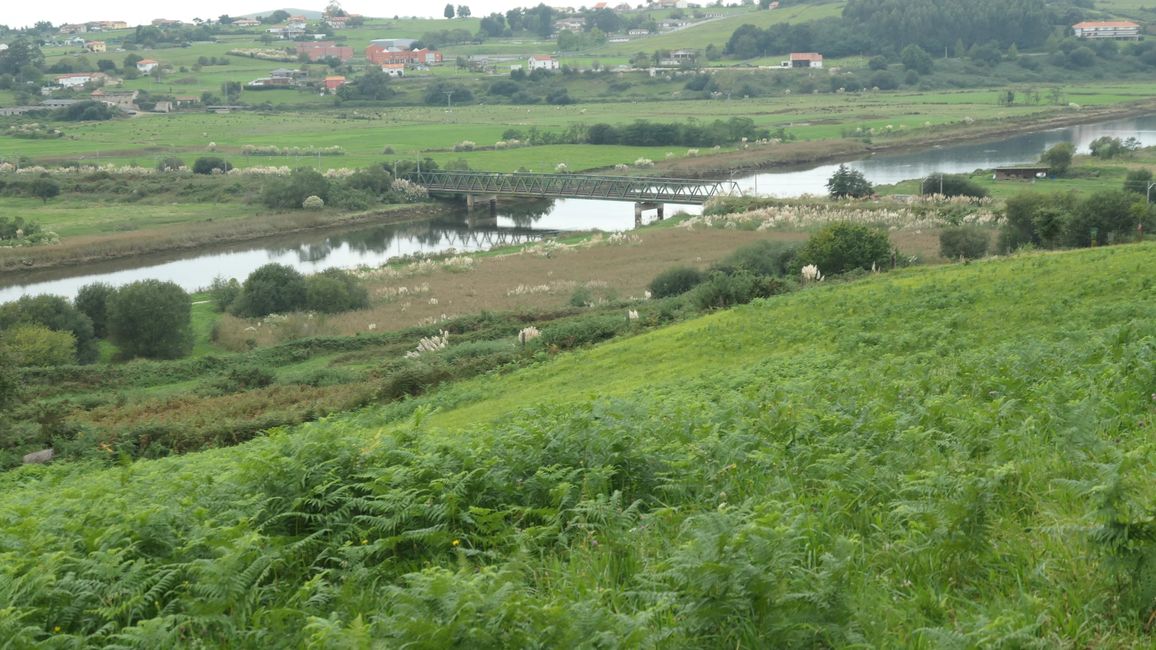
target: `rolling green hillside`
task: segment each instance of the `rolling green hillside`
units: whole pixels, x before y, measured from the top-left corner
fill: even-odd
[[[961,266],[912,269],[802,291],[446,389],[421,398],[281,431],[239,447],[156,461],[28,468],[0,477],[0,635],[16,647],[474,647],[1148,647],[1156,586],[1156,496],[1152,422],[1156,415],[1156,245],[1150,243],[1059,254],[1031,254]]]

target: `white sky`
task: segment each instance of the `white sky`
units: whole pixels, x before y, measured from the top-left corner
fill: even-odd
[[[41,2],[28,2],[20,0],[3,0],[0,10],[0,23],[13,28],[28,27],[38,21],[47,20],[55,25],[103,20],[123,20],[132,25],[149,23],[155,18],[190,20],[196,17],[207,19],[222,15],[239,16],[254,13],[268,13],[282,7],[316,11],[323,11],[328,0],[286,0],[282,5],[276,0],[199,0],[195,2],[164,3],[153,0],[100,0],[96,2],[76,0],[45,0]],[[396,0],[347,0],[340,3],[347,12],[376,17],[408,16],[442,17],[446,0],[425,0],[404,2]],[[511,8],[537,6],[540,0],[453,0],[455,7],[463,4],[469,6],[473,17],[480,17],[496,11],[503,12]],[[575,6],[582,6],[586,2],[578,2]],[[546,2],[556,6],[562,3]]]

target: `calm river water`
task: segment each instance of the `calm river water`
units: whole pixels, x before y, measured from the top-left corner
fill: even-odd
[[[191,291],[205,287],[217,276],[242,280],[259,266],[273,262],[290,265],[308,274],[335,267],[377,266],[397,256],[455,250],[465,252],[481,250],[497,245],[525,242],[566,230],[624,231],[635,226],[632,203],[584,200],[556,200],[513,205],[499,201],[497,220],[471,229],[464,214],[421,223],[385,225],[333,233],[316,232],[232,245],[190,253],[136,258],[76,269],[63,269],[30,274],[0,276],[0,302],[11,301],[23,295],[54,294],[72,298],[79,287],[98,281],[117,286],[148,278],[172,281]],[[846,163],[849,167],[862,171],[873,184],[888,184],[939,173],[964,173],[983,168],[1036,161],[1047,148],[1061,142],[1072,142],[1083,153],[1091,141],[1102,136],[1139,139],[1145,146],[1156,144],[1156,115],[1016,135],[990,142],[936,147],[913,153],[876,156]],[[797,171],[758,174],[735,179],[745,193],[781,197],[825,194],[825,183],[838,166],[834,163]],[[698,213],[699,206],[667,205],[667,216],[680,211]]]

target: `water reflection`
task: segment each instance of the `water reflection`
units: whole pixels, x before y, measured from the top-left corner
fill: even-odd
[[[278,263],[291,266],[306,274],[315,273],[330,268],[376,267],[394,257],[440,252],[452,249],[463,252],[478,251],[500,246],[526,243],[556,233],[552,230],[477,224],[471,227],[464,216],[455,214],[429,221],[400,224],[384,224],[347,231],[324,233],[304,233],[252,244],[237,244],[201,252],[193,257],[182,259],[177,256],[155,256],[85,268],[86,274],[68,277],[71,269],[26,274],[13,281],[6,278],[0,281],[7,285],[0,289],[0,302],[11,301],[23,295],[51,294],[73,297],[80,287],[97,281],[119,286],[142,279],[155,279],[174,282],[188,290],[203,288],[218,276],[243,280],[255,269],[267,263]]]
[[[1156,144],[1156,115],[1103,122],[1009,136],[997,141],[934,147],[922,151],[872,157],[846,163],[848,167],[861,171],[873,184],[891,184],[906,180],[923,178],[935,174],[963,174],[982,169],[1036,162],[1045,150],[1062,142],[1072,142],[1079,153],[1088,153],[1090,143],[1100,137],[1137,138],[1144,147]],[[826,182],[838,167],[837,163],[804,169],[773,173],[764,173],[735,179],[745,193],[787,198],[805,194],[826,195]]]

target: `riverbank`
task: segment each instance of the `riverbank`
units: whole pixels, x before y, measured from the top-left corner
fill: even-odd
[[[276,213],[223,221],[208,220],[190,224],[178,224],[134,232],[74,237],[53,245],[32,247],[0,248],[0,273],[4,273],[6,282],[28,281],[31,272],[88,265],[133,257],[193,251],[224,245],[262,240],[277,236],[370,224],[397,223],[423,220],[445,215],[449,209],[445,204],[386,206],[379,210],[345,213],[335,211]]]
[[[968,143],[978,143],[1020,134],[1145,115],[1156,113],[1156,99],[1147,99],[1125,104],[1107,106],[1074,108],[1066,106],[1029,115],[942,125],[905,133],[887,134],[882,141],[857,139],[798,141],[768,144],[751,143],[744,149],[707,156],[656,162],[653,173],[662,176],[693,178],[731,176],[738,173],[766,171],[844,162],[876,154],[896,154],[939,146]]]

